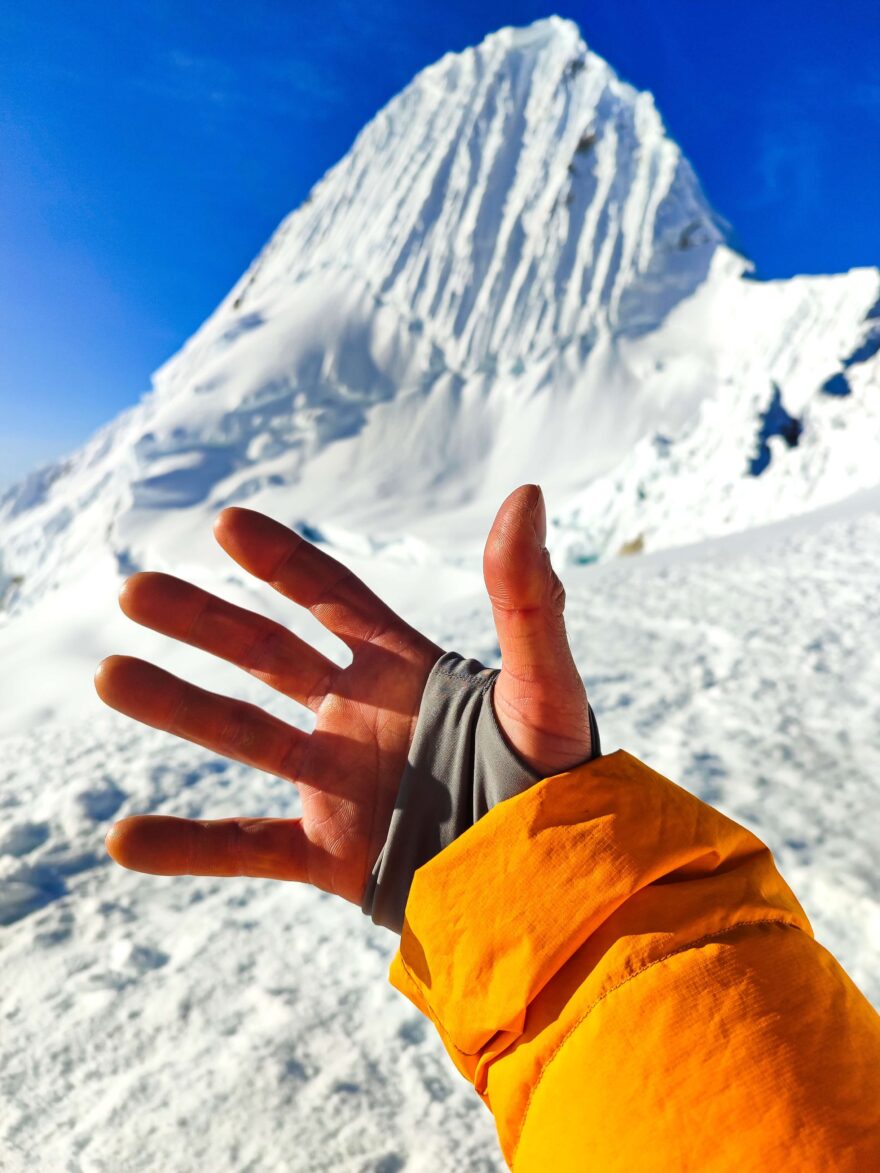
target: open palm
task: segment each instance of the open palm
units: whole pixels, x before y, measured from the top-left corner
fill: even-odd
[[[308,882],[358,904],[385,838],[427,677],[443,650],[402,620],[347,568],[281,524],[250,510],[229,507],[221,513],[214,528],[218,543],[245,569],[309,611],[353,651],[352,663],[342,668],[278,623],[222,600],[171,575],[144,572],[128,580],[119,599],[126,614],[139,623],[231,661],[316,713],[316,727],[310,735],[250,704],[202,690],[142,660],[114,655],[101,663],[96,678],[97,692],[106,703],[129,716],[296,783],[302,798],[302,819],[234,819],[198,821],[159,816],[136,816],[117,823],[108,837],[108,851],[124,867],[161,874],[248,875]],[[515,751],[539,772],[550,776],[590,756],[586,694],[569,651],[562,618],[564,594],[543,547],[546,526],[543,499],[536,486],[522,486],[504,501],[489,535],[483,566],[503,659],[493,698],[498,722]]]

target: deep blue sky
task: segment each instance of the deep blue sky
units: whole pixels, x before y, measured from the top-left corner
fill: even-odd
[[[505,24],[525,24],[555,11],[578,21],[588,43],[628,80],[653,92],[668,126],[695,166],[715,207],[733,224],[742,246],[766,277],[880,264],[880,7],[875,0],[623,0],[586,3],[364,0],[186,0],[20,0],[0,10],[0,485],[69,450],[148,388],[149,373],[176,349],[218,302],[282,218],[349,146],[361,126],[423,66]]]

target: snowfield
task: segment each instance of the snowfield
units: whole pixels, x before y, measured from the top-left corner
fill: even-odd
[[[308,887],[247,879],[163,878],[124,872],[103,855],[102,838],[112,818],[148,811],[199,817],[297,813],[296,788],[109,713],[94,712],[74,726],[52,725],[1,742],[3,989],[1,1140],[5,1168],[28,1170],[230,1170],[376,1173],[502,1170],[490,1115],[448,1060],[428,1022],[386,982],[395,936],[371,924],[357,908]],[[875,632],[880,600],[880,492],[835,511],[690,549],[575,569],[567,574],[569,628],[608,753],[622,746],[750,827],[769,844],[822,940],[875,1003],[880,1003],[880,885],[877,878],[880,662]],[[479,592],[445,605],[439,583],[436,600],[405,613],[443,644],[493,661],[494,641],[487,601]],[[202,677],[256,699],[262,686],[228,666],[204,663]],[[371,584],[393,598],[397,574],[376,562],[366,573]]]
[[[450,1064],[428,1022],[386,982],[396,938],[338,899],[301,886],[246,879],[164,878],[127,873],[109,862],[102,839],[116,817],[150,812],[202,817],[297,814],[296,788],[104,710],[90,685],[97,660],[114,651],[146,656],[204,686],[256,701],[309,729],[310,716],[248,676],[126,622],[115,604],[120,583],[137,568],[167,570],[283,621],[341,662],[347,649],[296,608],[245,576],[211,541],[211,519],[231,501],[267,512],[323,544],[439,644],[496,664],[498,652],[479,570],[482,542],[502,497],[525,480],[543,484],[550,517],[548,544],[567,587],[567,624],[608,753],[622,747],[742,822],[768,843],[822,940],[876,1005],[880,1003],[880,801],[880,270],[756,282],[647,96],[622,83],[568,22],[552,18],[436,62],[375,117],[183,350],[156,375],[153,391],[63,463],[38,471],[0,498],[0,1169],[57,1172],[487,1173],[503,1169],[490,1115]]]

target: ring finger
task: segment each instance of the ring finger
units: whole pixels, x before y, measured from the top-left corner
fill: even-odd
[[[128,579],[120,595],[120,606],[126,615],[140,624],[232,662],[277,690],[316,711],[341,669],[331,660],[279,624],[261,615],[230,603],[171,575],[153,572],[141,572]]]

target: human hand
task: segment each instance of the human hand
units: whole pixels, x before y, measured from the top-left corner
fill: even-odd
[[[108,852],[123,866],[155,874],[248,875],[307,882],[358,904],[385,838],[428,675],[443,650],[403,621],[349,570],[303,538],[265,516],[246,509],[227,508],[214,523],[218,543],[246,570],[305,608],[352,649],[353,661],[343,669],[275,621],[224,601],[170,575],[146,572],[128,579],[119,598],[123,611],[134,621],[228,660],[315,712],[316,726],[310,735],[248,703],[205,691],[139,659],[112,655],[98,666],[97,693],[108,705],[136,719],[296,783],[303,803],[301,819],[188,820],[164,816],[136,816],[120,820],[107,837]],[[586,693],[569,650],[562,615],[565,595],[544,548],[546,518],[541,490],[528,484],[511,493],[499,510],[486,545],[483,567],[503,662],[493,695],[497,721],[514,750],[537,771],[547,777],[587,758],[591,752]]]

